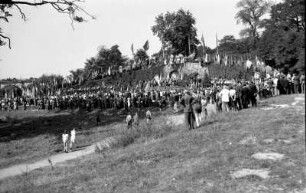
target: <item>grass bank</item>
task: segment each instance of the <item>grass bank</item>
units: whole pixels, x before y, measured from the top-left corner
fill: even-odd
[[[237,113],[223,113],[211,118],[198,129],[191,131],[187,131],[181,126],[173,126],[163,135],[155,135],[154,129],[142,132],[128,133],[122,136],[131,135],[132,140],[127,143],[123,143],[104,150],[103,154],[97,153],[56,166],[52,168],[44,168],[0,182],[1,192],[132,192],[262,192],[297,192],[305,190],[305,120],[304,116],[305,112],[304,104],[300,102],[295,105],[291,105],[295,97],[302,97],[295,95],[270,98],[263,102],[260,107],[243,110]],[[269,171],[269,178],[264,179],[251,174],[241,178],[233,178],[232,173],[242,169],[261,169]],[[283,158],[279,160],[263,159],[254,159],[253,154],[270,152],[282,154]],[[277,107],[267,110],[263,110],[273,104],[287,104],[287,107]],[[165,128],[167,121],[161,121],[160,128]]]

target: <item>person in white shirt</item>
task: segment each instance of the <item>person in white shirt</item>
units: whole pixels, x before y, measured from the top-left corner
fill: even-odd
[[[68,140],[69,136],[66,130],[65,130],[63,134],[62,135],[62,139],[64,147],[64,152],[68,153]]]
[[[126,118],[127,128],[128,129],[132,129],[132,117],[130,113],[129,113]]]
[[[131,104],[131,98],[129,97],[128,96],[127,100],[128,112],[130,110]]]
[[[279,94],[279,90],[277,86],[278,84],[278,77],[274,77],[273,80],[274,94],[274,96],[278,96]]]
[[[224,109],[227,113],[229,110],[229,100],[230,94],[229,90],[226,85],[224,85],[222,90],[220,91],[219,96],[221,97],[222,105],[222,109]]]
[[[76,131],[74,127],[73,130],[72,128],[70,135],[71,133],[70,138],[70,149],[72,149],[72,147],[75,142],[76,136]]]
[[[149,110],[146,112],[146,116],[147,122],[148,124],[152,118],[151,112]]]

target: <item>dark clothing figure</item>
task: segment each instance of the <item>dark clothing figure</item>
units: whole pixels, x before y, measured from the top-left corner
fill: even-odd
[[[192,107],[193,101],[194,103],[194,98],[191,96],[189,92],[186,92],[184,96],[183,96],[181,100],[181,104],[182,104],[184,108],[185,120],[187,126],[189,130],[194,129],[194,122],[195,118],[194,113]]]
[[[256,100],[257,94],[257,89],[255,84],[250,84],[249,86],[249,90],[250,94],[249,95],[252,106],[253,107],[257,107],[257,98]]]
[[[101,121],[100,118],[100,116],[99,112],[96,116],[96,125],[98,126],[99,125]]]

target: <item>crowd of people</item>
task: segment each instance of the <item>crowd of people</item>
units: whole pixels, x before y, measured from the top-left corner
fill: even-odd
[[[64,94],[51,96],[30,97],[26,96],[11,98],[4,98],[0,100],[0,109],[3,111],[18,110],[22,109],[25,110],[34,108],[44,110],[55,110],[53,109],[65,110],[69,109],[71,110],[80,108],[89,111],[93,109],[101,109],[110,108],[125,109],[127,113],[130,108],[142,108],[155,106],[161,108],[168,106],[168,105],[173,107],[175,103],[179,101],[183,94],[183,90],[187,87],[195,93],[210,97],[217,105],[217,109],[221,109],[218,99],[215,94],[220,91],[223,84],[227,84],[232,94],[236,91],[238,96],[242,93],[250,102],[254,103],[254,100],[252,96],[247,96],[249,91],[240,88],[250,84],[252,88],[252,92],[261,97],[276,96],[282,94],[305,93],[305,75],[300,76],[287,74],[287,76],[283,75],[278,75],[274,77],[268,77],[264,82],[233,81],[228,83],[223,79],[213,79],[211,87],[205,87],[197,81],[186,81],[185,87],[176,86],[170,78],[168,81],[163,80],[163,85],[149,84],[137,87],[129,91],[115,90],[111,87],[105,88],[99,87],[80,89],[71,89]],[[238,109],[242,109],[242,106],[247,106],[243,103],[246,99],[240,101],[237,101]]]
[[[299,76],[297,74],[293,74],[292,77],[290,73],[286,75],[282,74],[276,74],[278,75],[272,77],[268,77],[263,85],[260,86],[265,87],[266,87],[269,92],[270,90],[270,94],[274,96],[282,94],[294,94],[305,93],[305,75],[303,74]]]
[[[213,79],[210,87],[206,87],[199,81],[195,79],[190,79],[186,81],[184,87],[176,85],[176,81],[169,79],[163,79],[158,84],[155,80],[142,83],[133,88],[130,88],[125,91],[116,89],[112,86],[77,89],[70,89],[64,94],[52,96],[29,97],[27,96],[12,98],[3,98],[0,102],[0,109],[3,111],[35,109],[46,110],[55,110],[53,109],[64,110],[83,109],[89,111],[96,109],[116,108],[127,115],[126,120],[127,128],[130,129],[139,125],[139,117],[137,112],[132,116],[133,109],[152,107],[156,107],[161,110],[166,107],[171,107],[174,112],[178,112],[181,105],[185,116],[186,127],[190,130],[199,127],[202,119],[205,119],[213,113],[234,111],[238,111],[245,108],[257,106],[258,99],[285,94],[290,94],[305,93],[305,75],[296,76],[296,74],[290,75],[278,74],[272,77],[268,77],[263,81],[257,81],[255,78],[253,81],[235,80],[230,81],[222,79]],[[74,129],[69,132],[65,131],[62,136],[64,147],[64,152],[68,152],[72,147],[75,142],[76,131]],[[146,110],[146,117],[147,123],[150,123],[152,116],[150,110]],[[101,124],[100,123],[99,113],[96,118],[97,125]],[[207,109],[208,105],[212,108],[209,113]]]

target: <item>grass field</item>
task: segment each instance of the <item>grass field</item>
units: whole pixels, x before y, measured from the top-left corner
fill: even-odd
[[[51,167],[44,168],[19,176],[4,180],[0,182],[0,192],[126,192],[130,193],[139,192],[290,192],[306,192],[305,129],[305,105],[304,101],[295,102],[297,97],[305,97],[301,95],[288,95],[290,96],[273,97],[262,102],[258,108],[250,108],[234,113],[222,113],[211,118],[195,130],[187,131],[184,126],[167,122],[167,116],[162,116],[154,120],[155,124],[159,124],[158,128],[152,131],[159,131],[158,135],[143,127],[145,131],[132,131],[120,134],[126,134],[121,138],[130,142],[115,145],[111,148],[103,150],[103,154],[97,153],[58,165],[51,169]],[[233,177],[236,172],[243,169],[266,171],[266,177],[254,174],[237,177]],[[52,133],[50,131],[42,134],[15,140],[29,140],[29,144],[37,138],[44,136],[50,136],[47,140],[50,145],[53,137],[56,142],[56,132]],[[277,153],[283,156],[278,159],[257,159],[253,156],[257,153]],[[102,130],[112,130],[116,126],[115,121],[104,126]],[[98,129],[90,129],[90,123],[85,131],[94,132]],[[28,155],[29,149],[24,149],[24,155]],[[33,148],[41,148],[32,142]],[[13,160],[17,153],[9,159]],[[1,146],[1,158],[3,146]]]
[[[73,111],[54,111],[32,110],[23,111],[23,110],[7,112],[0,112],[0,169],[16,164],[27,162],[33,162],[45,157],[56,154],[63,151],[61,135],[65,131],[76,127],[77,135],[76,147],[83,147],[88,146],[107,137],[115,135],[116,132],[121,132],[126,127],[122,125],[125,121],[126,115],[119,115],[117,109],[108,109],[102,111],[94,110],[91,112],[75,110]],[[96,126],[95,117],[98,112],[100,112],[101,123],[100,126]],[[151,110],[155,116],[155,114],[160,114],[155,107]],[[138,112],[142,118],[144,114],[143,110]]]

